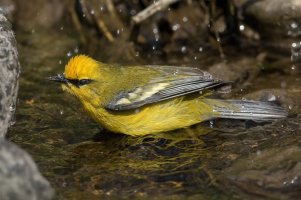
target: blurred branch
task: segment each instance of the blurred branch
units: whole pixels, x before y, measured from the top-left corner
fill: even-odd
[[[83,32],[81,24],[76,12],[74,9],[74,5],[76,4],[76,0],[69,0],[67,4],[69,15],[70,13],[71,20],[74,25],[76,30],[79,34],[80,41],[85,44],[87,43],[87,41]]]
[[[106,25],[103,20],[100,19],[102,18],[95,18],[96,23],[97,27],[100,31],[105,37],[109,42],[114,42],[114,38],[110,31],[108,29]]]
[[[106,24],[102,17],[100,17],[98,12],[95,13],[91,15],[92,20],[90,21],[94,21],[98,29],[104,36],[109,42],[114,42],[114,38],[112,34]],[[81,0],[80,2],[82,5],[82,6],[86,7],[86,10],[88,10],[86,16],[90,16],[91,10],[93,10],[93,8],[94,4],[89,4],[90,1],[85,0]],[[107,8],[109,8],[110,13],[114,13],[114,6],[111,0],[106,0],[102,2],[106,5]]]
[[[138,24],[145,20],[157,12],[165,9],[170,5],[181,0],[160,0],[156,1],[151,5],[134,16],[132,18],[132,22],[133,20],[134,24]]]
[[[223,59],[225,59],[225,55],[221,44],[221,38],[219,33],[214,27],[214,16],[218,15],[217,14],[216,0],[213,0],[209,2],[209,7],[207,13],[208,13],[210,18],[208,26],[208,29],[210,33],[213,33],[214,37],[214,43],[217,44],[218,49],[220,54],[220,57]]]

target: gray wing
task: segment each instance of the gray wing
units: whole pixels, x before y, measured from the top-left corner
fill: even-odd
[[[129,110],[138,108],[144,105],[153,103],[196,92],[206,89],[224,85],[225,83],[219,80],[215,80],[212,75],[207,72],[200,70],[196,68],[185,67],[163,66],[147,66],[159,71],[160,76],[156,77],[152,79],[146,84],[142,86],[134,88],[128,91],[120,91],[105,107],[110,110]]]

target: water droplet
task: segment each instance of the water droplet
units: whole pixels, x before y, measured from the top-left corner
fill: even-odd
[[[155,50],[157,48],[154,46],[152,46],[152,50]]]
[[[199,47],[199,52],[202,52],[203,51],[203,47]]]
[[[158,32],[158,28],[154,28],[153,31],[154,34],[157,34]]]
[[[75,47],[74,52],[76,55],[79,51],[79,48],[77,47]]]
[[[194,60],[197,60],[198,59],[197,56],[194,56]]]
[[[187,17],[183,17],[182,20],[183,22],[187,22],[188,20],[188,18]]]
[[[210,120],[209,122],[210,124],[210,128],[214,128],[214,121]]]
[[[287,35],[295,37],[301,35],[301,31],[299,23],[296,21],[292,21],[286,26],[287,28]]]
[[[16,120],[14,119],[10,121],[9,125],[12,126],[16,123]]]
[[[268,101],[276,101],[276,96],[274,95],[270,95],[270,98],[269,96]]]
[[[64,30],[64,27],[62,26],[61,25],[60,30]]]
[[[92,9],[90,12],[91,15],[94,15],[95,13],[96,12]]]
[[[294,184],[298,178],[296,175],[291,181],[291,184]]]
[[[296,68],[294,64],[291,68],[293,70],[297,69]]]
[[[100,6],[100,11],[104,11],[104,6]]]
[[[245,30],[245,26],[241,24],[239,27],[239,29],[241,32]]]
[[[297,42],[296,44],[295,42],[291,44],[291,47],[295,48],[297,46]]]
[[[301,57],[301,40],[300,42],[296,42],[292,43],[291,48],[291,60],[293,65],[291,67],[292,72],[295,73],[295,71],[299,68]]]
[[[177,75],[179,72],[179,70],[175,70],[173,74],[173,75]]]
[[[10,112],[14,112],[15,111],[15,107],[14,106],[10,106],[9,109]]]
[[[172,27],[173,32],[174,31],[177,31],[180,27],[180,25],[178,24],[174,24]]]
[[[139,57],[140,53],[138,50],[135,55],[137,57]]]
[[[186,53],[187,51],[187,47],[186,46],[182,46],[181,49],[181,50],[182,53]]]
[[[292,29],[294,29],[298,28],[298,24],[296,22],[292,22],[290,25]]]
[[[67,54],[68,57],[71,57],[72,55],[71,51],[70,50]]]
[[[62,64],[62,60],[59,60],[59,64],[61,65]]]
[[[292,110],[293,106],[291,105],[288,106],[289,110]]]
[[[63,115],[64,113],[64,111],[62,110],[60,110],[60,115]]]

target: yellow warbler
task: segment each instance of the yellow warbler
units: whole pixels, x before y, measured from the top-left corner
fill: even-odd
[[[91,117],[103,127],[112,132],[121,133],[136,136],[168,131],[185,127],[213,118],[224,118],[261,120],[269,120],[286,117],[287,113],[280,107],[269,102],[212,99],[208,96],[216,89],[225,84],[222,81],[214,79],[208,72],[202,71],[196,68],[172,66],[123,66],[104,64],[84,55],[79,55],[71,58],[65,68],[64,74],[58,74],[57,76],[49,77],[49,80],[62,83],[62,88],[76,97],[82,104],[84,108]]]

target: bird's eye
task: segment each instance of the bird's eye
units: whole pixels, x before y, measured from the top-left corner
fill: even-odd
[[[91,82],[93,81],[90,79],[79,79],[81,80],[75,79],[65,79],[69,82],[67,83],[70,83],[79,88],[79,87],[90,83]]]
[[[89,79],[82,79],[78,80],[78,85],[77,83],[78,86],[82,86],[87,84],[91,82],[93,80]]]

